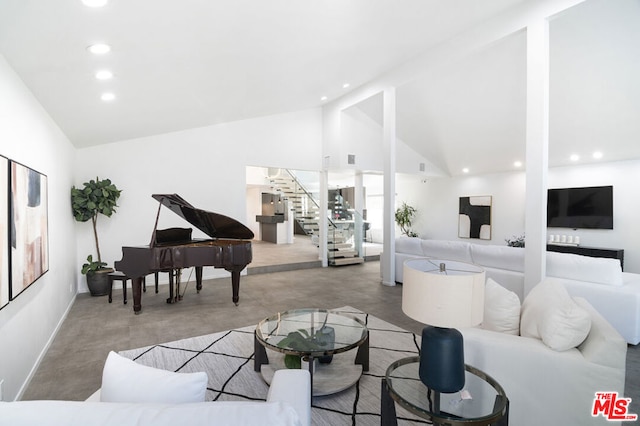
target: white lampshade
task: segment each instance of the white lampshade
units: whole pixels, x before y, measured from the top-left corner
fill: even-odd
[[[437,327],[454,328],[470,327],[480,324],[483,318],[485,278],[485,270],[477,265],[462,262],[436,259],[419,258],[405,261],[403,267],[403,288],[402,309],[407,316],[422,323]],[[444,273],[440,268],[444,264]]]

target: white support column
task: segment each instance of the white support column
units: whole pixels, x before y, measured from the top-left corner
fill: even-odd
[[[525,296],[546,274],[546,219],[549,125],[549,39],[548,22],[546,18],[541,18],[527,26],[527,101],[526,124],[526,186],[525,227],[526,238],[525,253],[525,275],[524,292]]]
[[[361,215],[363,214],[364,198],[364,194],[363,175],[361,171],[357,171],[355,175],[354,182],[354,204],[353,208]]]
[[[384,159],[383,163],[384,177],[383,190],[384,188],[383,215],[383,244],[384,250],[380,260],[382,273],[382,284],[390,286],[395,286],[395,185],[396,163],[396,91],[393,86],[384,90],[383,95],[383,151]]]
[[[328,231],[327,214],[328,206],[328,161],[326,161],[327,164],[324,165],[319,177],[319,195],[320,199],[319,226],[319,256],[322,262],[323,267],[328,267],[328,247],[327,243]]]
[[[354,232],[355,246],[358,250],[360,256],[365,256],[365,253],[363,249],[364,233],[364,221],[363,217],[364,195],[363,175],[361,171],[357,171],[355,175],[354,184],[354,203],[353,208],[356,212],[356,217],[354,217]],[[357,219],[362,218],[362,223]]]

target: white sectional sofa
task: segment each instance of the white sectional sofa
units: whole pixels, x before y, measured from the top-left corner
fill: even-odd
[[[172,426],[179,425],[202,426],[213,424],[223,426],[251,426],[256,425],[309,426],[311,422],[311,389],[309,372],[305,370],[278,370],[273,378],[265,401],[224,401],[204,402],[208,378],[206,373],[176,373],[144,366],[122,358],[112,352],[107,359],[103,373],[102,387],[85,401],[56,401],[52,400],[0,402],[0,426],[96,426],[100,425],[137,426]]]
[[[640,343],[640,274],[622,272],[618,259],[597,258],[565,253],[547,252],[547,277],[553,278],[554,282],[563,283],[571,295],[584,298],[619,332],[628,343],[635,345]],[[487,278],[491,278],[504,287],[514,292],[520,299],[524,301],[524,249],[505,246],[478,244],[462,241],[431,240],[407,237],[398,237],[395,243],[395,281],[401,283],[403,279],[403,264],[405,260],[418,257],[428,257],[462,261],[478,264],[485,269]]]

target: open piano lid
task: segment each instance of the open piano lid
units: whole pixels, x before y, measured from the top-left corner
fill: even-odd
[[[219,238],[240,239],[253,239],[254,233],[244,225],[236,220],[230,217],[196,208],[189,203],[177,194],[153,194],[152,197],[210,237],[215,239]]]

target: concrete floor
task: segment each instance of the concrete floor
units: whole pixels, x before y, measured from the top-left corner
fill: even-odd
[[[296,239],[296,245],[278,246],[257,241],[253,246],[254,259],[251,268],[262,268],[287,259],[289,271],[269,273],[256,273],[256,269],[241,277],[239,307],[231,303],[231,278],[224,278],[204,281],[201,293],[196,295],[194,283],[189,283],[183,300],[176,304],[167,305],[168,286],[161,284],[159,293],[155,294],[152,285],[142,297],[142,314],[133,315],[131,290],[127,306],[122,303],[122,292],[114,286],[113,303],[109,304],[106,297],[92,297],[88,294],[79,294],[68,315],[23,395],[22,400],[44,399],[84,400],[100,386],[102,369],[108,352],[135,348],[254,324],[277,311],[305,307],[333,308],[349,305],[405,328],[418,332],[423,326],[405,316],[401,310],[401,286],[389,287],[380,285],[378,260],[363,264],[330,268],[308,267],[307,262],[317,262],[317,248],[303,239]]]
[[[140,315],[133,315],[132,301],[123,306],[121,290],[114,291],[113,303],[109,304],[106,297],[92,297],[87,294],[79,294],[67,317],[23,395],[24,400],[45,399],[83,400],[100,387],[103,364],[109,351],[119,351],[211,333],[254,324],[274,312],[303,307],[331,308],[349,305],[416,333],[420,332],[423,325],[408,318],[401,310],[402,286],[388,287],[380,284],[379,261],[370,261],[363,264],[330,268],[308,267],[307,262],[317,262],[317,249],[303,239],[296,239],[296,245],[277,247],[269,243],[256,242],[253,247],[254,258],[248,275],[241,277],[239,307],[232,304],[230,277],[205,281],[201,293],[196,295],[195,285],[189,283],[184,299],[177,304],[167,305],[168,286],[160,286],[160,292],[155,294],[151,285],[142,298],[143,311]],[[640,414],[640,345],[628,347],[625,397],[632,397],[631,412]],[[278,269],[295,268],[288,271],[263,273],[274,267]],[[291,264],[283,268],[283,258]]]

